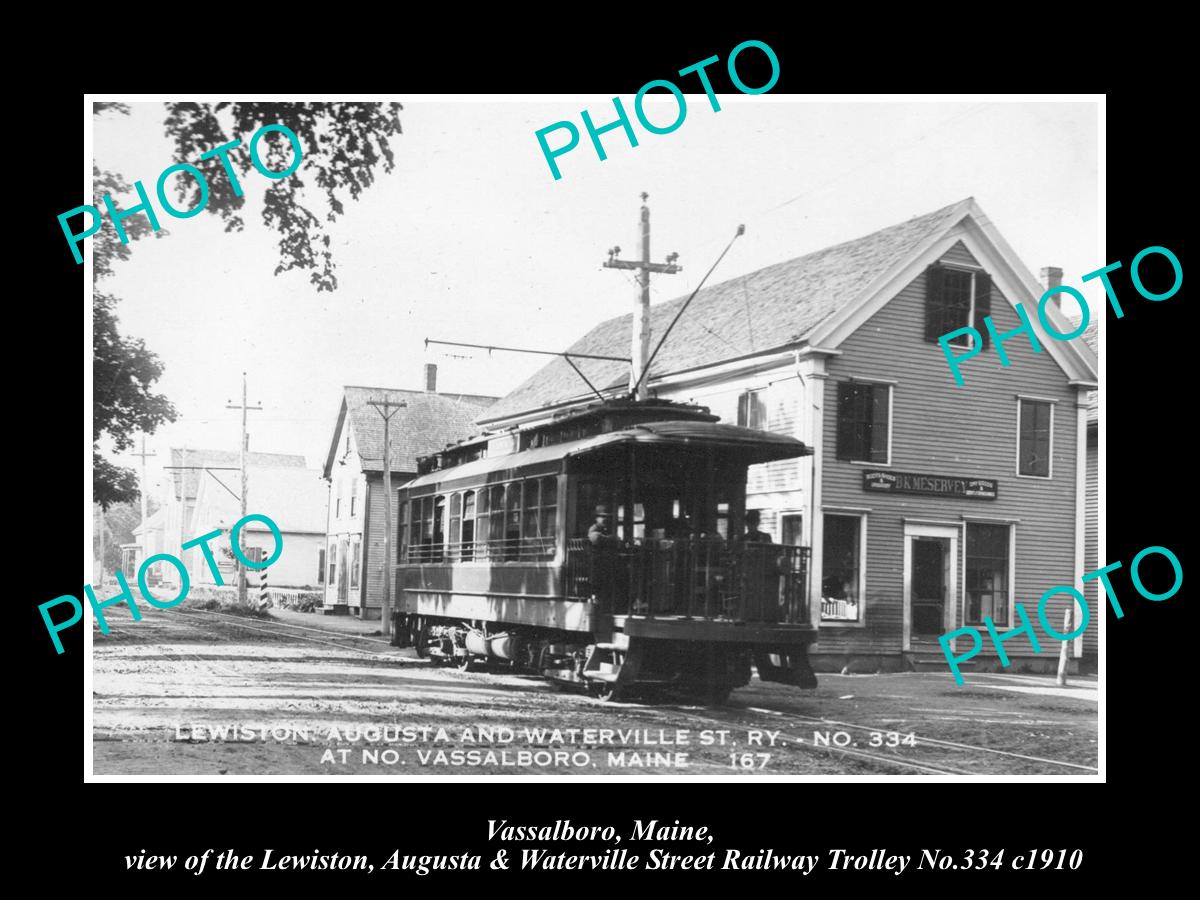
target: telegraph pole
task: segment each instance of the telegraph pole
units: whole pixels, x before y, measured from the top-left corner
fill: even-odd
[[[141,438],[141,452],[132,455],[140,457],[141,465],[141,480],[140,501],[141,524],[143,532],[143,561],[147,554],[145,553],[147,536],[146,527],[148,504],[147,490],[148,482],[146,466],[146,458],[156,456],[155,452],[147,453],[146,449],[145,434]]]
[[[245,518],[247,514],[247,463],[248,447],[247,414],[249,410],[263,410],[262,405],[248,406],[247,401],[247,391],[246,372],[243,372],[243,398],[240,406],[232,405],[232,401],[227,402],[227,409],[240,409],[242,413],[242,433],[240,457],[241,488],[240,493],[241,517]],[[247,605],[247,584],[245,566],[238,558],[238,605]]]
[[[636,262],[619,260],[620,246],[609,249],[609,258],[603,265],[611,268],[637,270],[638,291],[634,314],[631,351],[630,391],[636,401],[644,399],[647,389],[648,378],[643,377],[644,368],[648,365],[650,337],[650,273],[675,274],[683,269],[674,263],[680,254],[674,252],[666,257],[666,263],[650,263],[650,213],[647,204],[648,194],[644,192],[640,195],[643,202],[640,212],[639,227],[641,246],[641,260]]]
[[[104,536],[105,524],[104,509],[99,503],[95,503],[96,514],[98,515],[99,557],[99,570],[96,576],[96,586],[101,588],[104,584],[104,565],[105,545]]]
[[[384,535],[383,596],[381,614],[381,635],[388,638],[391,633],[391,585],[395,570],[392,564],[392,520],[391,507],[392,503],[390,445],[390,419],[399,409],[408,406],[404,401],[394,402],[385,396],[383,400],[371,400],[367,403],[374,407],[384,419],[383,472],[385,529]]]

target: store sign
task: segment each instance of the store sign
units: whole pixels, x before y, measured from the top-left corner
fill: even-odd
[[[863,488],[867,491],[969,498],[976,499],[996,499],[998,495],[998,482],[993,479],[969,478],[876,470],[863,471]]]

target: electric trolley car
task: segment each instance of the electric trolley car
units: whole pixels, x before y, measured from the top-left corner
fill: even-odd
[[[806,594],[809,548],[743,541],[747,466],[811,454],[809,447],[793,438],[721,423],[706,408],[660,400],[599,402],[540,426],[470,439],[421,460],[418,477],[400,489],[393,643],[465,669],[490,662],[536,672],[555,683],[580,685],[606,701],[652,685],[668,685],[715,704],[749,681],[752,661],[763,679],[815,688],[806,651],[816,637]]]

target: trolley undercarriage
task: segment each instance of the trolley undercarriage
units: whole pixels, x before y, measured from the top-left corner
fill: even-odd
[[[458,620],[446,617],[399,613],[394,616],[393,645],[414,648],[417,655],[467,671],[493,667],[537,673],[556,686],[581,688],[602,701],[661,693],[678,694],[709,704],[723,704],[732,690],[750,683],[752,663],[763,681],[777,681],[804,688],[816,687],[816,679],[807,659],[807,644],[798,628],[792,642],[772,646],[755,639],[754,631],[724,623],[722,629],[707,628],[712,640],[690,640],[666,637],[672,623],[655,619],[654,636],[627,633],[626,628],[636,632],[641,621],[619,617],[613,631],[597,639],[597,634],[474,620]],[[695,630],[696,622],[679,622],[680,631]]]

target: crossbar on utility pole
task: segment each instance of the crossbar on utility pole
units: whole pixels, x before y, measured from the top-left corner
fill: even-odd
[[[638,271],[638,295],[634,313],[634,322],[631,353],[630,393],[635,400],[644,399],[647,379],[643,371],[649,364],[650,325],[650,274],[673,274],[682,271],[682,267],[675,264],[679,254],[673,253],[668,255],[665,263],[650,263],[650,213],[647,204],[648,194],[644,192],[640,195],[643,202],[640,212],[639,225],[641,249],[641,259],[637,261],[619,260],[620,246],[609,249],[609,259],[603,263],[604,267]]]
[[[231,401],[227,401],[226,409],[240,409],[242,413],[242,435],[240,455],[241,487],[240,498],[241,516],[243,520],[247,514],[247,497],[248,493],[247,472],[248,439],[247,424],[247,411],[252,410],[263,410],[263,405],[249,406],[247,402],[247,389],[246,372],[243,372],[243,396],[241,406],[233,405]],[[243,606],[247,604],[247,583],[245,566],[239,558],[237,562],[238,574],[238,603]]]
[[[394,568],[392,564],[392,518],[391,509],[392,503],[390,441],[390,419],[400,409],[408,406],[404,401],[394,402],[385,396],[383,400],[372,400],[366,401],[382,416],[384,423],[383,472],[385,529],[384,534],[383,595],[381,614],[381,635],[389,638],[391,634],[391,585],[394,574]]]

